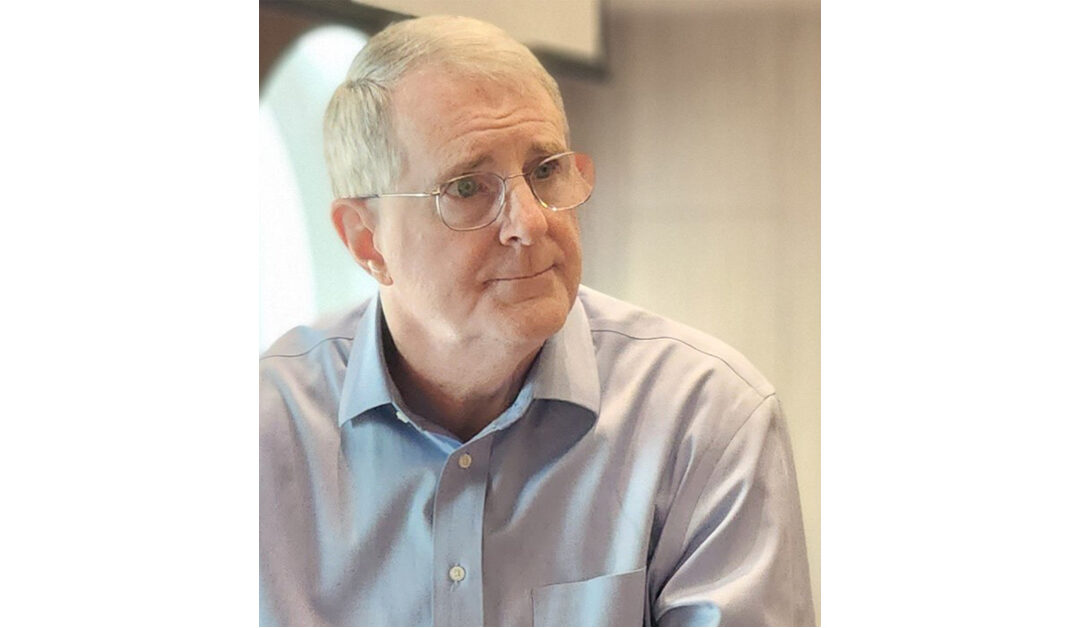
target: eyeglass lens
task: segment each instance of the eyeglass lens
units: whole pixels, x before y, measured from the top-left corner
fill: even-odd
[[[444,185],[439,196],[439,208],[443,221],[452,229],[469,229],[482,227],[494,221],[502,209],[505,196],[504,182],[499,176],[492,173],[475,173],[453,179]],[[564,210],[579,206],[589,198],[595,181],[595,173],[592,159],[584,153],[570,153],[544,160],[525,176],[534,195],[543,205],[552,210]]]

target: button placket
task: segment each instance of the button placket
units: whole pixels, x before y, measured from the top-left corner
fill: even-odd
[[[487,468],[491,439],[484,438],[468,444],[468,453],[461,448],[446,459],[437,485],[432,515],[433,553],[435,578],[432,615],[435,625],[483,625],[483,585],[482,564],[483,518],[487,486]]]

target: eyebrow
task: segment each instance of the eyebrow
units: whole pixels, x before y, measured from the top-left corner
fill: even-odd
[[[491,159],[490,154],[485,154],[467,161],[463,161],[441,171],[435,183],[440,184],[452,178],[466,173],[475,171],[479,166]]]
[[[478,168],[486,162],[491,161],[491,153],[484,153],[479,156],[468,158],[442,170],[436,180],[436,184],[440,185],[452,178],[471,172],[476,172]],[[564,143],[555,141],[534,141],[529,149],[530,159],[539,156],[549,156],[568,151]]]

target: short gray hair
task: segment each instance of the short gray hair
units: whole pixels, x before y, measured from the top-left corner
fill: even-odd
[[[564,106],[557,83],[528,49],[495,26],[473,18],[444,16],[428,16],[395,23],[371,38],[354,59],[344,81],[333,94],[324,117],[324,151],[335,199],[396,191],[388,189],[404,168],[404,159],[393,131],[391,99],[395,84],[410,71],[428,64],[438,64],[465,75],[485,78],[525,88],[531,78],[546,90],[560,112],[564,135],[569,136]]]

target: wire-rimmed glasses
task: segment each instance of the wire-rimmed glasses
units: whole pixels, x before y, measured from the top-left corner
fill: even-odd
[[[389,197],[435,197],[437,214],[448,228],[457,231],[467,231],[483,228],[495,222],[504,208],[510,179],[523,177],[536,200],[543,206],[553,211],[561,211],[575,208],[587,201],[592,192],[595,181],[594,161],[586,154],[572,151],[557,154],[546,158],[528,171],[506,177],[490,172],[474,172],[455,177],[439,185],[434,191],[425,193],[393,193],[366,195],[356,198],[365,199]]]

